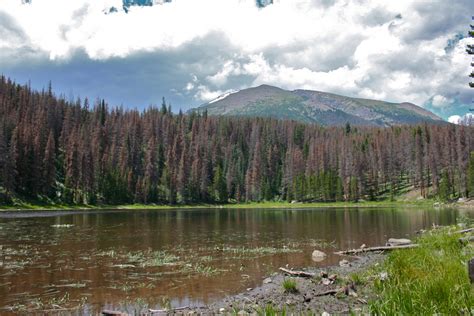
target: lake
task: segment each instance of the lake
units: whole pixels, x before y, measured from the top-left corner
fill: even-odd
[[[336,264],[342,258],[333,254],[337,250],[358,247],[363,244],[370,246],[382,245],[391,237],[412,237],[416,231],[436,225],[454,224],[460,216],[473,216],[469,212],[450,209],[332,208],[328,209],[252,209],[199,209],[61,212],[0,212],[0,312],[28,312],[72,309],[79,314],[96,313],[105,308],[133,312],[149,308],[194,306],[206,304],[259,285],[264,277],[287,265],[291,267],[322,266]],[[316,249],[329,253],[327,259],[319,263],[311,261],[311,252]]]

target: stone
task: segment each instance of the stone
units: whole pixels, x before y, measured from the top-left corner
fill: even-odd
[[[272,279],[270,278],[266,278],[263,280],[263,284],[267,284],[272,283]]]
[[[384,281],[388,279],[388,273],[386,272],[381,272],[379,276],[381,281]]]
[[[323,252],[318,250],[314,250],[312,254],[312,260],[316,262],[320,262],[326,259],[327,255]]]
[[[388,245],[392,246],[407,245],[412,243],[413,242],[409,239],[403,238],[396,239],[398,238],[390,238],[388,241]]]
[[[321,281],[322,284],[326,286],[327,286],[333,283],[334,282],[326,278],[323,278]]]
[[[340,261],[339,264],[340,267],[348,267],[350,266],[350,262],[347,260],[344,259]]]

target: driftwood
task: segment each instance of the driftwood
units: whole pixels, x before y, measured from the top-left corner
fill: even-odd
[[[102,315],[107,316],[128,316],[128,314],[118,311],[108,310],[103,310],[102,313]]]
[[[281,267],[278,269],[289,275],[297,277],[302,277],[311,278],[315,276],[315,275],[316,274],[303,271],[295,271],[291,270]]]
[[[163,309],[157,310],[151,309],[147,310],[151,313],[167,313],[171,312],[184,310],[189,309],[189,306],[183,306],[185,307],[180,307],[168,309]]]
[[[357,297],[357,295],[355,291],[355,287],[353,283],[351,283],[344,287],[336,288],[338,289],[333,289],[318,293],[317,292],[314,296],[319,297],[317,296],[335,295],[341,293],[352,296]]]
[[[454,234],[463,234],[468,233],[474,231],[474,228],[467,228],[469,229],[465,229],[454,232]]]
[[[343,288],[340,288],[336,289],[328,290],[326,291],[314,294],[315,297],[321,296],[332,295],[336,295],[336,294],[344,292],[346,290]]]
[[[369,252],[378,251],[387,251],[399,249],[414,248],[420,246],[417,244],[408,244],[408,245],[388,246],[368,247],[369,248],[353,249],[335,252],[335,254],[339,255],[354,254]]]

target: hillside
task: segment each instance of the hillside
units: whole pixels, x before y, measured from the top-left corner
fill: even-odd
[[[288,91],[280,88],[267,85],[262,85],[257,87],[246,89],[220,97],[201,106],[195,110],[201,112],[205,110],[211,115],[250,116],[271,117],[281,119],[291,119],[307,123],[317,123],[323,125],[343,125],[348,122],[353,125],[380,126],[388,126],[404,124],[414,124],[424,122],[444,122],[441,118],[430,112],[420,107],[410,103],[391,103],[382,101],[353,98],[324,92],[305,90]]]

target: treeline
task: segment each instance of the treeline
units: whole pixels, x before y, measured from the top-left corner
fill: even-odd
[[[0,80],[0,201],[10,203],[16,197],[71,203],[165,203],[170,204],[183,203],[274,200],[326,201],[369,200],[394,197],[409,186],[417,187],[423,197],[435,195],[445,199],[474,195],[474,157],[469,158],[474,146],[474,129],[466,126],[442,125],[399,126],[390,128],[346,127],[323,127],[273,119],[213,117],[202,114],[173,114],[164,101],[161,107],[151,107],[144,111],[109,108],[104,101],[96,101],[91,104],[88,99],[71,102],[54,95],[50,88],[40,92],[16,84],[2,76]]]

